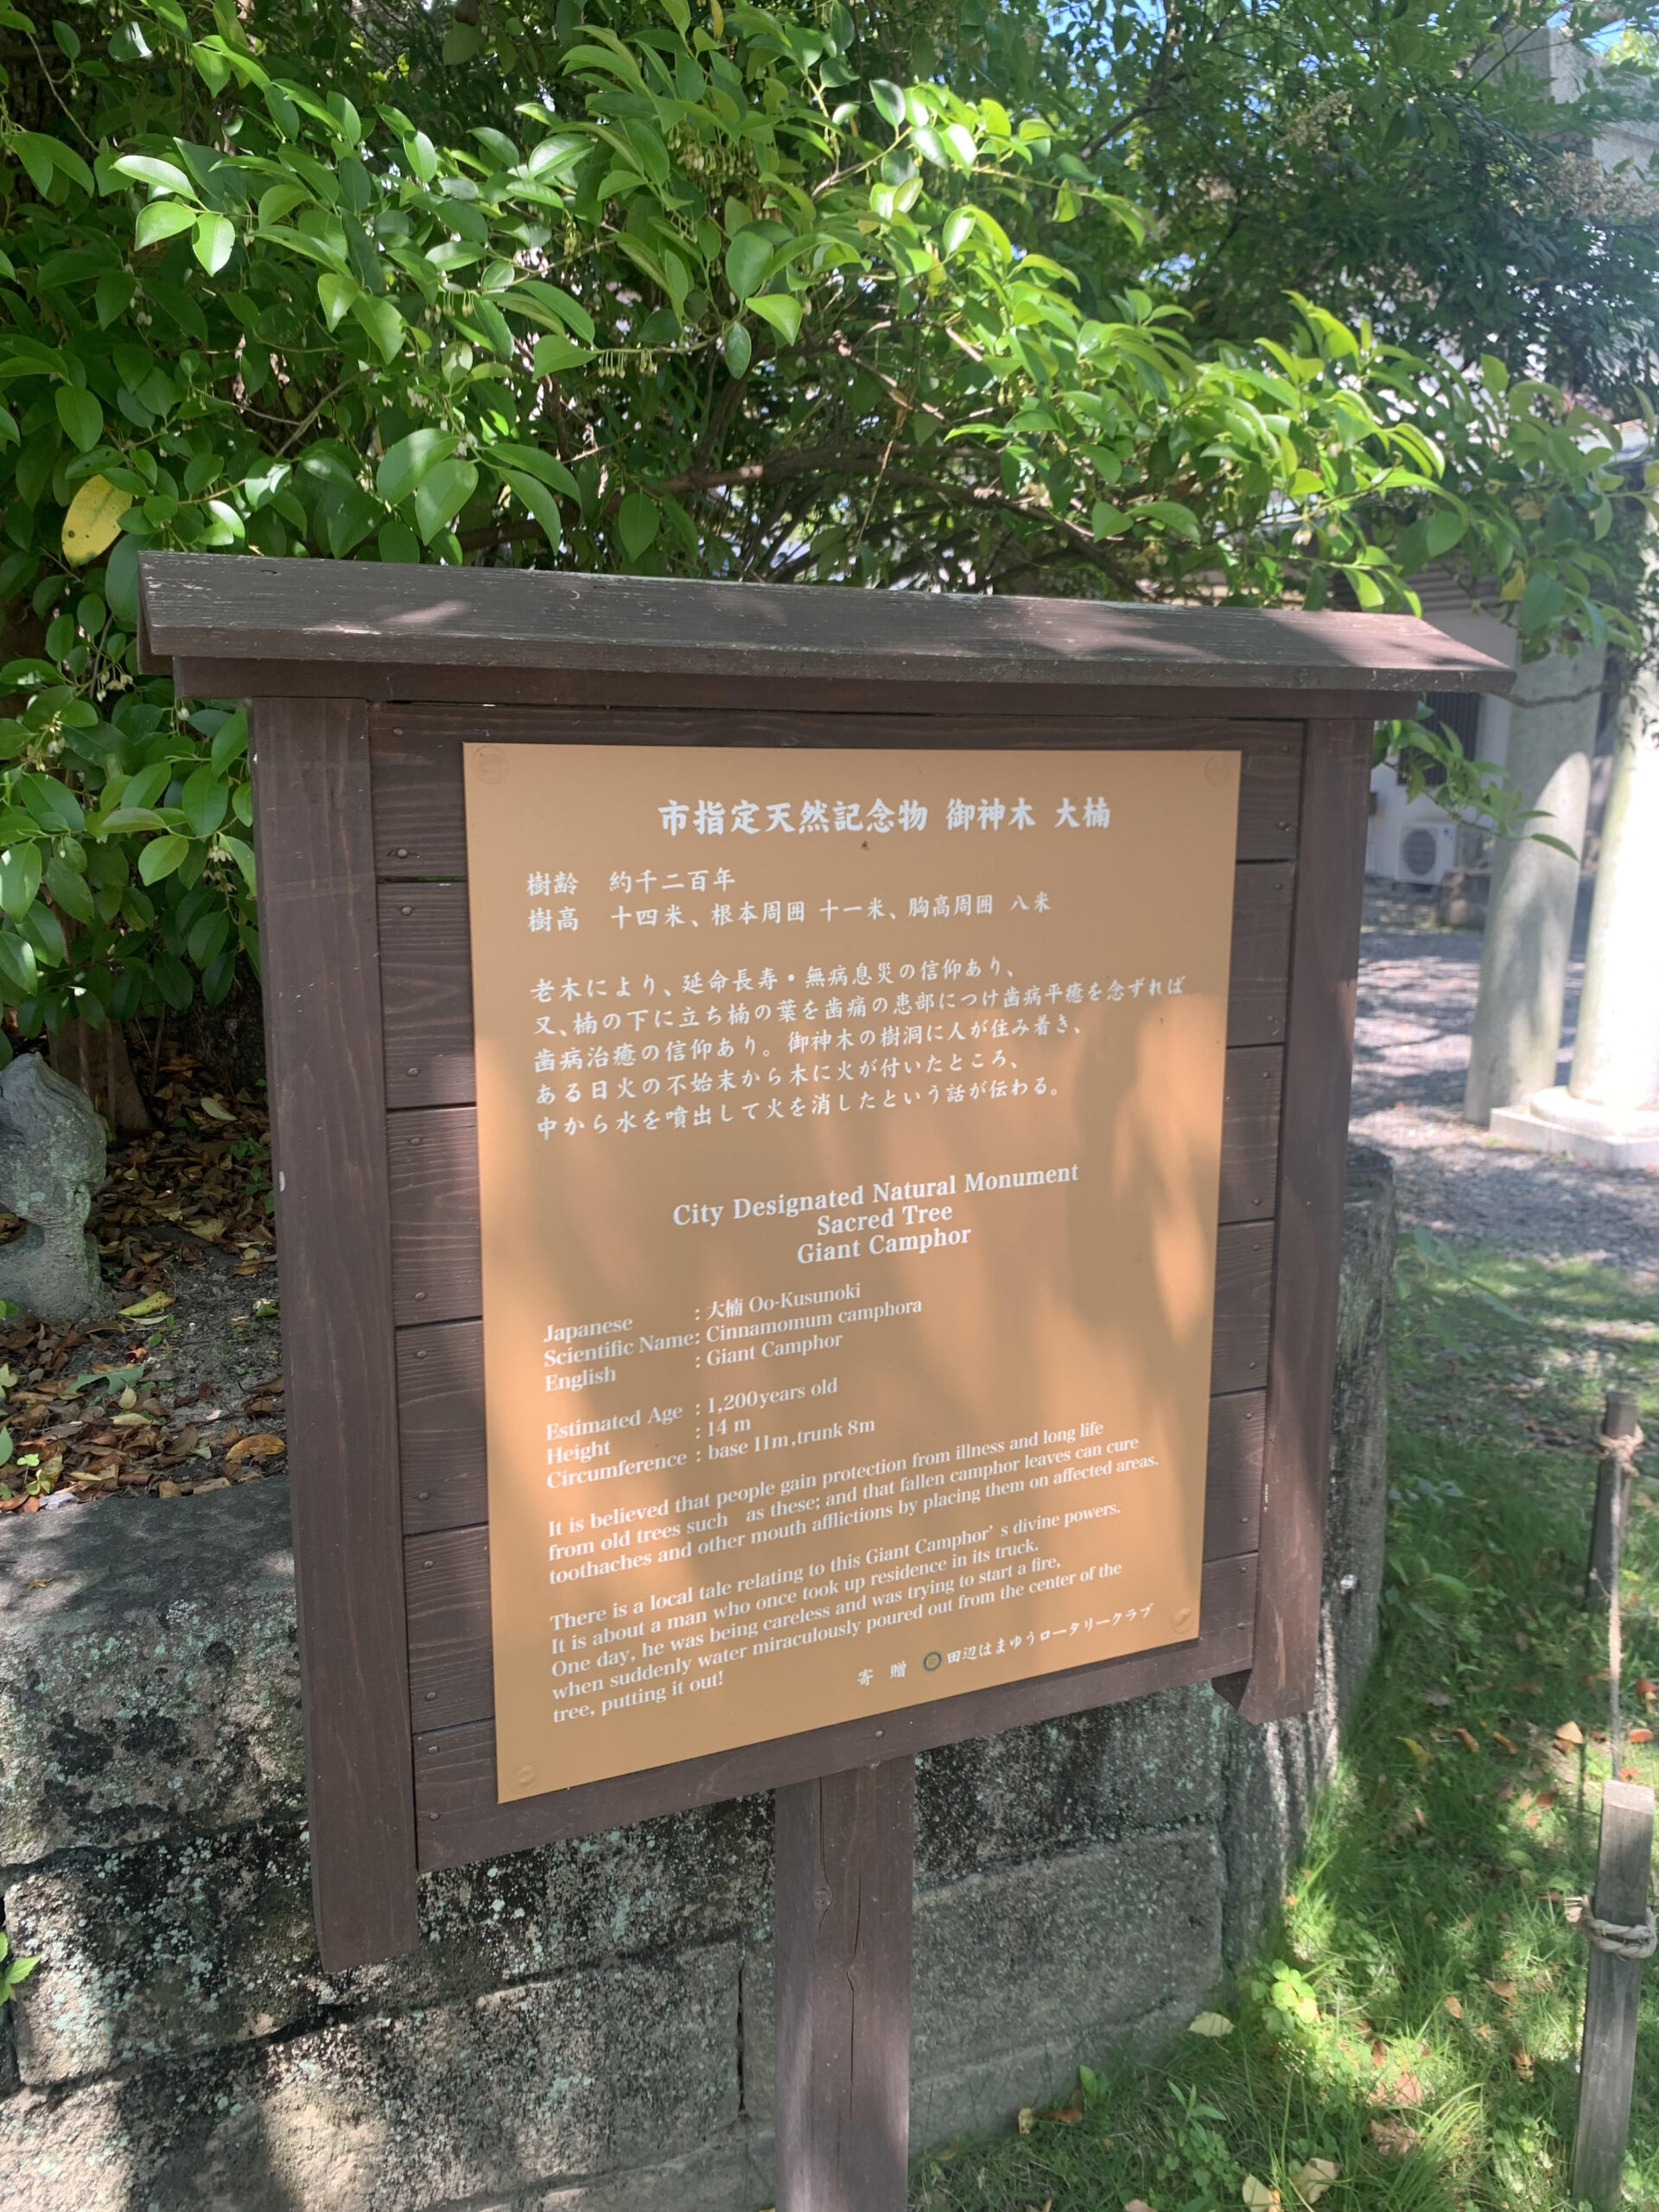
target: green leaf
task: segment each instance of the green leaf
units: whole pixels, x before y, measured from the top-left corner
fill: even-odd
[[[60,858],[55,855],[47,861],[44,874],[47,889],[56,904],[73,918],[85,925],[92,925],[94,918],[94,908],[91,893],[83,878],[77,874]]]
[[[29,841],[13,844],[0,851],[0,909],[15,920],[25,914],[34,901],[42,876],[41,855],[38,845]]]
[[[1132,519],[1138,521],[1147,519],[1155,520],[1177,534],[1196,543],[1201,536],[1198,522],[1189,509],[1179,503],[1164,500],[1152,500],[1139,505],[1133,510]]]
[[[416,564],[421,560],[420,545],[414,531],[406,523],[395,519],[384,524],[377,535],[377,546],[382,563]]]
[[[220,827],[229,806],[228,785],[209,763],[205,763],[195,769],[185,782],[180,803],[190,826],[199,837],[208,838]]]
[[[645,493],[637,491],[628,494],[621,502],[618,518],[618,530],[625,550],[631,558],[638,559],[657,538],[660,524],[660,516],[657,506]]]
[[[39,972],[33,947],[27,940],[11,931],[0,932],[0,985],[10,985],[12,995],[18,998],[31,997],[38,986]]]
[[[724,264],[728,282],[739,300],[747,300],[766,280],[772,258],[772,244],[769,236],[757,226],[741,230],[728,246]]]
[[[198,219],[189,205],[175,200],[158,200],[149,202],[139,211],[135,227],[135,245],[139,250],[143,250],[185,230],[190,229]]]
[[[793,344],[798,334],[802,316],[802,306],[798,298],[790,293],[755,295],[747,301],[748,309],[770,324],[788,344]]]
[[[879,111],[896,132],[903,128],[906,118],[905,97],[901,87],[889,80],[877,79],[871,81],[869,89],[873,99]]]
[[[741,322],[733,321],[726,327],[721,338],[721,351],[728,367],[734,377],[741,378],[747,373],[752,359],[753,344],[749,332]]]
[[[106,328],[124,315],[138,289],[136,278],[125,271],[108,271],[99,277],[94,289],[95,309],[100,328]]]
[[[63,428],[79,451],[89,452],[99,444],[105,423],[102,407],[94,395],[89,391],[66,385],[59,386],[54,396],[55,411]]]
[[[126,155],[118,157],[111,166],[118,174],[192,200],[198,198],[195,188],[184,171],[173,164],[152,156],[139,155]]]
[[[319,277],[317,284],[318,296],[328,330],[333,331],[353,307],[360,293],[360,288],[354,278],[329,271]]]
[[[415,492],[416,523],[424,543],[428,543],[457,516],[476,488],[479,473],[472,463],[452,459],[440,461],[423,478]]]
[[[505,463],[514,470],[531,475],[574,500],[580,500],[580,490],[574,474],[559,461],[540,448],[499,439],[486,448],[484,457],[494,463]]]
[[[410,434],[389,448],[376,470],[376,489],[389,505],[397,505],[416,489],[430,469],[453,454],[461,442],[459,435],[423,428]]]
[[[236,245],[235,227],[227,217],[215,213],[204,213],[196,219],[192,248],[196,258],[208,275],[216,275],[229,260]]]
[[[1103,500],[1095,502],[1091,509],[1090,529],[1096,538],[1109,537],[1119,534],[1129,526],[1132,518],[1119,508],[1109,502]]]
[[[221,835],[218,840],[218,847],[234,861],[244,878],[248,889],[251,893],[257,890],[255,858],[252,849],[244,841],[230,835]]]
[[[551,548],[556,550],[563,539],[563,521],[556,500],[545,484],[521,472],[501,467],[499,472],[509,488],[542,528]]]
[[[50,906],[37,899],[22,918],[22,929],[35,945],[37,954],[54,965],[61,965],[67,957],[67,945],[61,923]]]
[[[352,302],[352,313],[368,334],[380,353],[383,361],[389,365],[397,359],[403,349],[407,331],[404,318],[391,300],[364,292]]]
[[[1456,510],[1449,507],[1438,510],[1427,518],[1425,532],[1426,548],[1430,558],[1439,557],[1456,545],[1464,535],[1466,525],[1464,517]]]
[[[138,857],[138,869],[141,879],[146,885],[153,885],[175,871],[191,850],[190,839],[176,833],[168,833],[152,839],[141,849]]]
[[[149,807],[120,805],[95,822],[94,827],[107,835],[134,830],[163,830],[168,827],[162,816]]]
[[[512,308],[533,303],[565,325],[584,345],[591,345],[596,333],[593,318],[583,307],[565,290],[537,278],[522,278],[501,296],[503,307]]]
[[[977,230],[977,211],[969,207],[957,207],[947,218],[942,235],[943,253],[946,258],[951,257]]]
[[[84,161],[61,141],[48,134],[19,130],[12,136],[12,147],[43,198],[58,197],[51,190],[54,172],[92,195],[96,188],[93,175]]]
[[[591,349],[580,346],[561,334],[550,334],[537,340],[533,356],[534,372],[539,377],[557,374],[571,368],[588,365],[594,357]]]

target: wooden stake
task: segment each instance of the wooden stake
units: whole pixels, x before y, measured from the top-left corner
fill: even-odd
[[[1571,2193],[1574,2202],[1588,2201],[1598,2212],[1617,2212],[1630,2118],[1641,1963],[1599,1948],[1592,1936],[1590,1948]],[[1640,1927],[1649,1910],[1655,1810],[1654,1791],[1614,1779],[1604,1789],[1593,1915],[1599,1922],[1624,1928]]]
[[[906,1757],[781,1789],[775,1796],[776,1837],[777,2212],[904,2212],[907,2182],[915,1762]]]
[[[1586,1604],[1609,1604],[1612,1592],[1628,1503],[1629,1475],[1616,1455],[1605,1455],[1599,1463],[1591,1546],[1584,1591]],[[1604,1433],[1611,1438],[1634,1435],[1637,1427],[1637,1402],[1633,1393],[1610,1389],[1605,1402]]]

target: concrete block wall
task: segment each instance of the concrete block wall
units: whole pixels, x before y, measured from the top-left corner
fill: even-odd
[[[747,2212],[771,2202],[771,1802],[753,1798],[425,1878],[419,1950],[384,1967],[325,1976],[311,1937],[285,1486],[274,1483],[156,1506],[79,1508],[10,1520],[0,1532],[0,1892],[10,1941],[43,1962],[0,2025],[0,2206],[6,2212]],[[1178,2030],[1260,1940],[1375,1642],[1385,1510],[1384,1312],[1394,1236],[1391,1179],[1382,1154],[1356,1152],[1351,1165],[1320,1706],[1303,1721],[1255,1732],[1203,1686],[953,1747],[923,1760],[919,1777],[912,2110],[917,2148],[1001,2122],[1122,2044]]]

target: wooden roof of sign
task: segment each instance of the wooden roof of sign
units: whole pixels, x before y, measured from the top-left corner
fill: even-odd
[[[1077,709],[1124,693],[1248,693],[1256,710],[1333,711],[1363,696],[1389,709],[1429,690],[1507,690],[1511,671],[1419,619],[1395,614],[1134,604],[594,575],[575,573],[157,552],[142,563],[139,635],[146,666],[172,670],[181,690],[264,696],[331,693],[385,699],[620,700],[672,683],[677,704],[707,703],[760,684],[878,690],[892,702],[895,690],[1014,684]]]

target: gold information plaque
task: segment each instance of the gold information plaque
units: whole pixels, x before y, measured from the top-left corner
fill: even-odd
[[[1198,1632],[1238,771],[1237,753],[781,750],[468,744],[465,769],[474,1009],[498,1790],[504,1802],[1193,1638]]]

